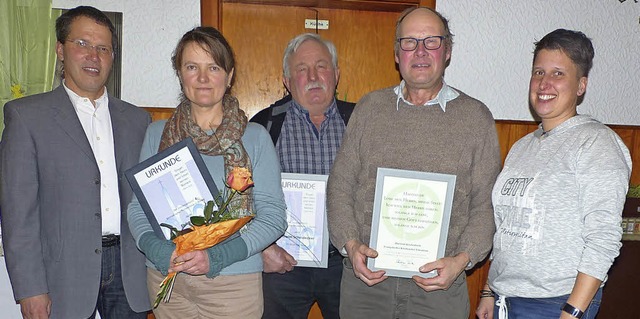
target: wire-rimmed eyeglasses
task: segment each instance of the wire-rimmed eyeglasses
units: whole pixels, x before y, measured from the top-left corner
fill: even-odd
[[[92,45],[88,42],[82,39],[77,39],[75,40],[68,40],[68,41],[73,43],[80,49],[88,53],[94,49],[95,49],[99,56],[112,56],[113,54],[113,50],[109,47],[102,45]]]
[[[411,37],[405,37],[397,39],[400,47],[403,51],[412,51],[416,49],[419,42],[422,42],[424,46],[427,50],[436,50],[440,48],[444,39],[446,39],[446,36],[431,36],[419,39]]]

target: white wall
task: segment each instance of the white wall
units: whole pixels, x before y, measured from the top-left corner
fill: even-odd
[[[176,44],[185,32],[200,24],[200,0],[53,0],[53,7],[67,9],[82,5],[90,5],[104,11],[123,12],[122,61],[122,99],[139,106],[172,107],[177,105],[180,91],[179,84],[171,65],[170,58]]]
[[[622,3],[618,0],[493,0],[489,1],[471,0],[436,0],[437,10],[450,20],[450,28],[455,35],[452,60],[445,77],[447,82],[486,103],[496,119],[533,120],[528,105],[528,85],[535,41],[557,28],[580,30],[592,39],[596,53],[584,102],[578,108],[579,113],[592,115],[604,123],[615,124],[640,125],[640,3],[628,0]]]
[[[0,305],[1,313],[0,317],[5,318],[21,318],[20,306],[16,305],[10,283],[6,267],[5,258],[4,256],[0,256]]]
[[[622,3],[618,0],[490,0],[437,0],[437,9],[449,19],[455,42],[452,60],[446,75],[447,82],[486,103],[497,119],[533,120],[528,105],[528,83],[532,59],[533,43],[557,27],[584,31],[592,39],[596,53],[585,100],[579,107],[578,112],[592,115],[607,124],[640,125],[640,37],[640,3],[628,0]],[[70,8],[80,5],[91,5],[106,11],[123,12],[124,28],[123,42],[122,99],[141,106],[176,106],[179,92],[179,85],[170,65],[170,57],[173,49],[182,34],[200,23],[199,0],[53,0],[54,8]]]

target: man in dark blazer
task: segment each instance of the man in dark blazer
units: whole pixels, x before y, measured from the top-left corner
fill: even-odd
[[[52,91],[11,101],[4,106],[5,124],[0,152],[2,231],[7,267],[15,298],[20,304],[23,318],[92,318],[97,308],[102,319],[119,318],[145,318],[150,307],[146,284],[145,258],[137,249],[126,222],[126,209],[132,195],[123,172],[137,163],[142,142],[150,117],[145,111],[107,94],[105,86],[113,61],[116,42],[113,24],[101,11],[91,7],[77,7],[60,16],[56,22],[56,55],[64,65],[62,85]]]
[[[292,39],[285,50],[283,61],[283,83],[291,94],[258,113],[250,120],[264,126],[269,132],[275,145],[283,172],[290,173],[328,175],[335,156],[340,146],[347,123],[354,108],[354,104],[336,99],[335,95],[339,74],[336,49],[333,43],[320,37],[316,34],[306,33]],[[274,243],[263,251],[263,282],[264,308],[263,319],[293,318],[298,319],[306,318],[313,303],[317,301],[324,319],[338,318],[342,269],[342,257],[335,247],[329,244],[328,269],[294,267],[298,262],[288,252]]]

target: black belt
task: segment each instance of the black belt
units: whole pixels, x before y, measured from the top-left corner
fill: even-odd
[[[328,255],[328,257],[332,257],[338,255],[336,256],[341,256],[338,250],[336,249],[332,249],[334,250],[329,250]]]
[[[102,247],[111,247],[117,245],[119,245],[120,241],[120,236],[118,235],[108,234],[110,235],[103,235],[102,238]]]

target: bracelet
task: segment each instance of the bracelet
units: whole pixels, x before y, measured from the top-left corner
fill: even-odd
[[[575,307],[568,303],[565,303],[562,308],[562,312],[563,311],[567,313],[576,318],[580,319],[583,315],[583,311]]]
[[[494,298],[495,296],[495,294],[490,290],[482,289],[484,290],[481,290],[480,298]]]

